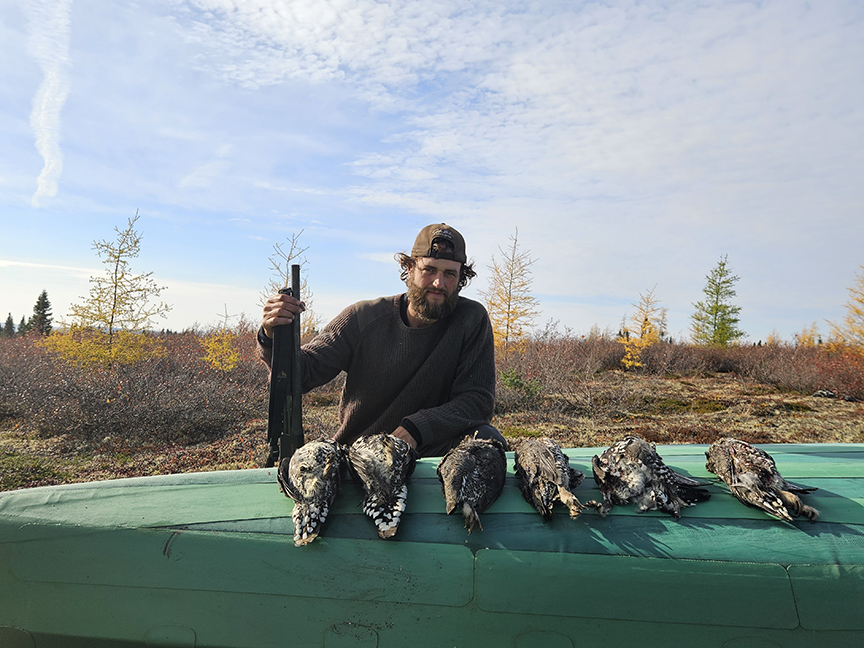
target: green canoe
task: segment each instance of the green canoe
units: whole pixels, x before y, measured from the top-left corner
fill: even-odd
[[[279,492],[274,469],[186,474],[0,492],[0,647],[200,646],[237,647],[463,647],[574,648],[579,646],[760,648],[864,645],[864,444],[765,445],[786,478],[820,489],[804,499],[822,512],[818,522],[784,523],[734,500],[722,484],[711,485],[711,501],[685,509],[679,522],[661,513],[636,514],[631,507],[617,507],[604,519],[590,510],[571,520],[562,506],[548,523],[523,501],[513,473],[512,453],[508,455],[509,478],[501,497],[481,518],[484,530],[467,534],[460,515],[445,515],[434,459],[420,460],[409,487],[408,505],[396,539],[381,541],[361,508],[362,491],[356,483],[345,484],[321,536],[307,547],[293,547],[292,502]],[[712,477],[704,468],[706,445],[658,446],[668,466],[696,477]],[[566,449],[573,466],[588,475],[575,494],[583,502],[600,496],[590,477],[591,457],[603,449]]]

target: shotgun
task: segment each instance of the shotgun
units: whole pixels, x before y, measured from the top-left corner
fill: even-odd
[[[279,464],[282,459],[291,457],[296,449],[303,445],[304,437],[302,426],[302,401],[300,355],[300,316],[299,313],[291,324],[278,326],[273,329],[273,351],[271,367],[268,420],[268,441],[270,450],[264,467],[272,467]],[[288,294],[300,299],[300,265],[291,265],[291,287],[279,290],[280,294]]]

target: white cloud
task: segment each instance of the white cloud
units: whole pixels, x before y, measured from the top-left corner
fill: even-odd
[[[182,188],[207,188],[213,185],[214,181],[221,176],[230,168],[230,164],[226,161],[218,160],[203,165],[197,168],[191,173],[180,180],[179,185]]]
[[[394,260],[394,253],[362,253],[358,254],[358,258],[369,260],[373,261],[377,263],[382,263],[393,264]]]
[[[69,57],[71,0],[33,0],[24,4],[29,23],[28,53],[38,62],[43,74],[43,79],[33,99],[30,123],[36,139],[36,147],[44,161],[44,166],[37,180],[37,189],[32,198],[32,206],[38,206],[40,197],[55,197],[63,165],[60,138],[61,113],[70,89],[69,72],[71,65]]]
[[[75,100],[63,110],[67,167],[62,179],[80,212],[107,212],[150,204],[166,228],[184,222],[226,223],[229,216],[249,215],[241,233],[208,231],[208,245],[226,237],[226,254],[305,226],[323,265],[341,268],[347,243],[363,239],[365,250],[404,249],[422,224],[440,219],[460,227],[481,270],[515,227],[536,258],[535,290],[573,326],[616,324],[638,294],[656,284],[674,330],[686,330],[686,315],[712,265],[725,253],[743,280],[739,291],[747,319],[780,317],[783,304],[810,309],[802,325],[823,316],[825,303],[839,303],[860,257],[864,118],[864,16],[859,1],[814,3],[803,0],[593,2],[497,0],[243,0],[163,0],[159,17],[148,14],[153,6],[103,2],[75,4]],[[354,270],[316,293],[374,290],[381,264],[363,262],[375,270]],[[5,178],[28,166],[19,158],[0,167]],[[34,71],[9,65],[28,81]],[[4,118],[21,109],[11,100]],[[824,290],[826,274],[839,289]]]
[[[88,277],[101,271],[95,269],[42,263],[24,262],[5,259],[0,259],[0,267],[13,268],[25,268],[33,270],[62,271],[71,275],[84,277]]]

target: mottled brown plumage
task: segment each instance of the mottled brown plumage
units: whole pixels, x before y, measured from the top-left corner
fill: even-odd
[[[506,475],[506,457],[504,449],[499,442],[493,439],[478,439],[467,436],[458,446],[447,452],[439,463],[437,471],[446,503],[446,513],[450,514],[461,504],[466,526],[470,532],[476,526],[482,530],[479,517],[499,496],[503,488]]]
[[[514,467],[524,499],[530,504],[547,520],[552,517],[552,510],[555,502],[559,501],[568,507],[570,516],[576,518],[585,508],[572,492],[584,479],[584,474],[570,467],[568,457],[552,439],[545,437],[536,439],[529,438],[524,440],[514,454]]]
[[[812,522],[818,517],[819,511],[803,503],[798,495],[814,492],[816,488],[801,486],[786,481],[780,474],[772,457],[765,451],[742,441],[732,438],[723,438],[713,443],[706,454],[706,469],[720,477],[729,488],[733,496],[746,505],[760,508],[770,514],[791,523],[794,516],[804,515]]]
[[[277,473],[277,478],[281,491],[295,502],[292,517],[294,524],[294,545],[301,546],[310,543],[317,537],[340,487],[339,469],[346,452],[343,445],[328,440],[310,442],[300,447],[291,458],[282,460]]]
[[[604,498],[602,503],[591,501],[586,504],[595,507],[601,515],[605,516],[614,504],[635,503],[638,511],[659,510],[673,515],[677,520],[680,516],[680,509],[699,501],[707,500],[710,496],[703,483],[698,480],[677,473],[666,466],[656,451],[655,445],[635,436],[629,436],[610,447],[599,456],[594,456],[592,462],[593,474]]]
[[[407,480],[413,472],[418,454],[407,442],[389,434],[377,434],[358,439],[349,448],[349,458],[352,469],[363,485],[366,494],[363,504],[363,511],[374,521],[379,537],[385,539],[393,537],[397,531],[403,513],[405,509],[408,491]]]

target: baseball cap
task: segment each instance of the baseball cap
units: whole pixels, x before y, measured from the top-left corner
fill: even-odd
[[[457,230],[448,225],[442,223],[429,225],[423,228],[417,236],[411,253],[411,257],[426,257],[439,258],[439,253],[433,247],[433,243],[438,239],[442,239],[451,245],[453,249],[453,260],[464,264],[467,263],[467,258],[464,238]]]

